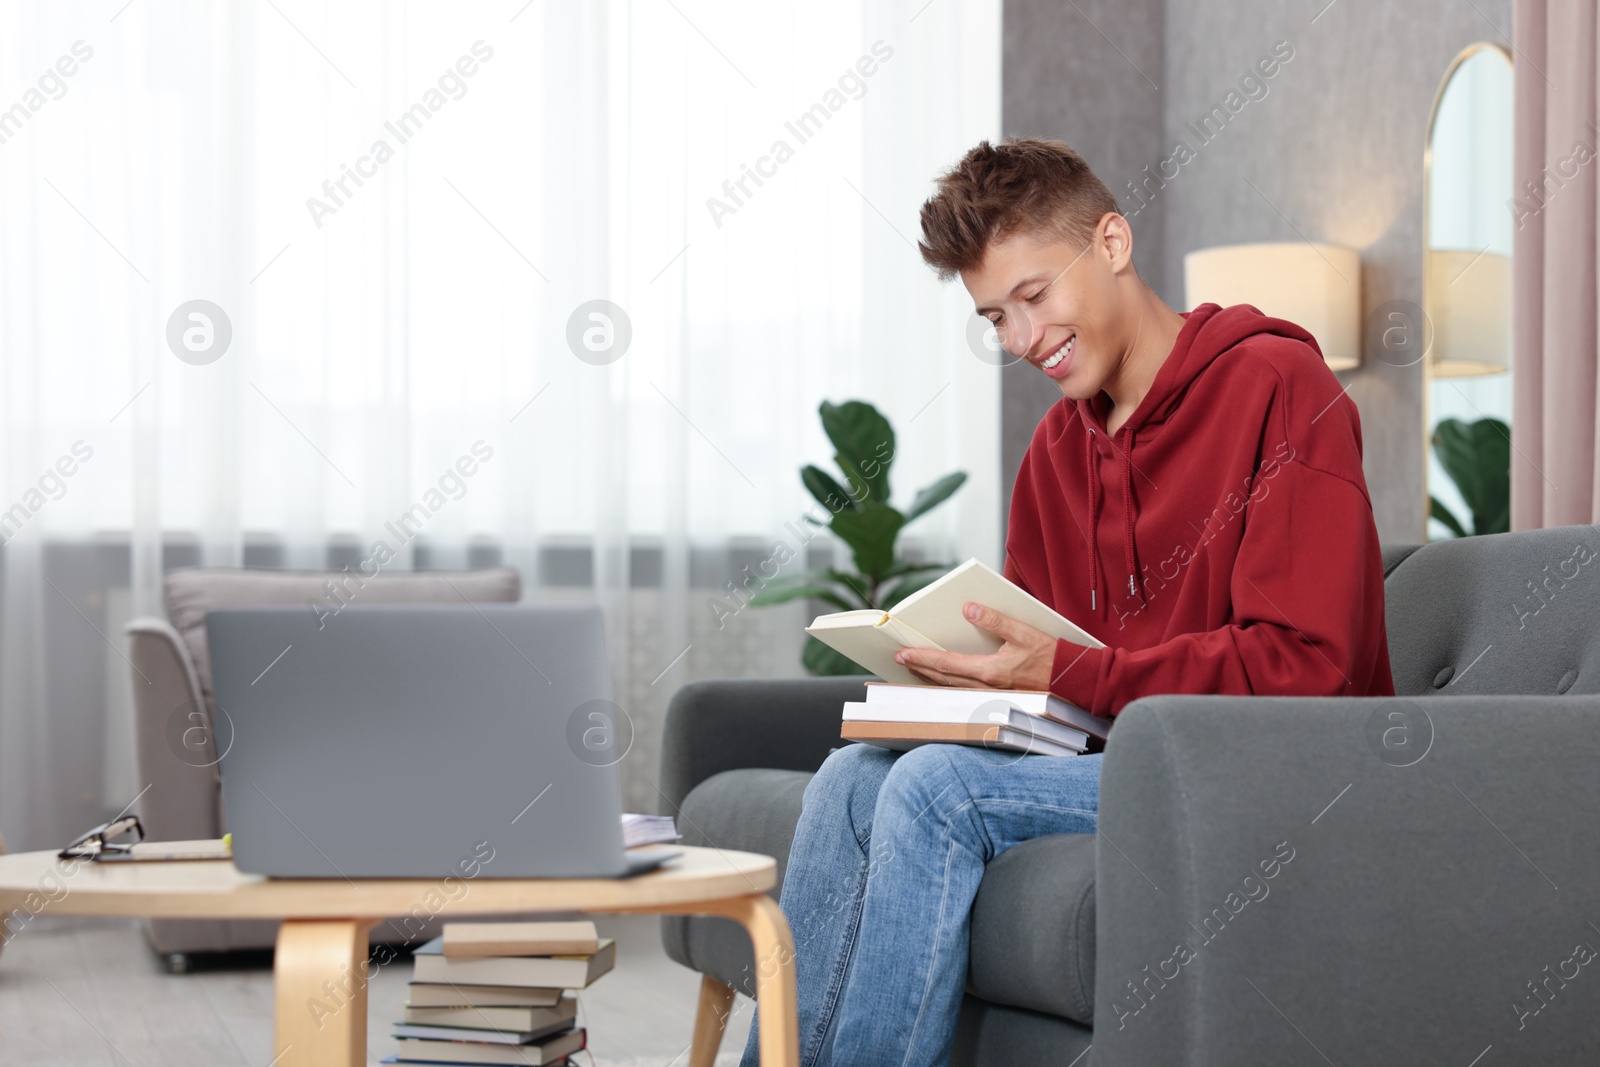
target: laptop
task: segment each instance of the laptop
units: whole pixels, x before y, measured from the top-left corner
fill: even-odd
[[[242,871],[284,878],[573,878],[623,876],[650,869],[680,853],[666,848],[624,850],[617,765],[632,740],[631,724],[612,698],[600,607],[495,604],[351,606],[331,615],[304,608],[227,609],[210,612],[205,620],[218,713],[214,729],[226,817],[236,865]]]

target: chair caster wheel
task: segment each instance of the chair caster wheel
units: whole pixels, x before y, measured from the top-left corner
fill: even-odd
[[[162,964],[166,973],[173,975],[188,974],[191,970],[191,957],[185,953],[173,953],[162,956]]]

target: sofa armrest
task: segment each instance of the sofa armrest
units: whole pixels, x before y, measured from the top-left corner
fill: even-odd
[[[1507,1063],[1597,1062],[1600,1032],[1567,985],[1600,978],[1600,801],[1600,697],[1590,695],[1322,699],[1167,696],[1138,700],[1120,714],[1104,756],[1097,848],[1096,1067],[1147,1064],[1227,1065],[1360,1062],[1382,1048],[1386,1062],[1473,1062],[1491,1043]]]
[[[133,668],[134,728],[138,774],[142,790],[137,809],[149,840],[182,840],[216,838],[223,833],[218,760],[210,715],[201,695],[196,673],[180,634],[168,623],[160,618],[142,617],[128,622],[129,656]]]
[[[659,811],[674,815],[686,795],[700,782],[723,771],[755,767],[815,771],[833,748],[841,746],[840,727],[843,702],[864,699],[864,684],[871,676],[786,679],[717,679],[688,683],[676,691],[667,709],[662,745]]]

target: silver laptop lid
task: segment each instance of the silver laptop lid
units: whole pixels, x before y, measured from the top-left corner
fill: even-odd
[[[237,865],[243,871],[290,877],[572,877],[616,875],[626,870],[619,821],[621,804],[616,764],[631,737],[624,713],[614,704],[598,606],[494,605],[349,606],[323,619],[305,608],[218,610],[205,619],[218,709],[215,731],[227,821]]]

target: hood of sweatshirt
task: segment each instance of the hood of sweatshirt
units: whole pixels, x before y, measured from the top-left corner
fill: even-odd
[[[1310,345],[1320,359],[1322,351],[1310,333],[1292,322],[1264,315],[1248,304],[1224,308],[1210,302],[1183,314],[1186,321],[1145,397],[1114,435],[1107,432],[1106,418],[1110,412],[1110,398],[1103,392],[1091,399],[1074,402],[1084,426],[1085,506],[1088,516],[1086,540],[1089,558],[1099,560],[1097,505],[1102,489],[1097,451],[1106,447],[1120,473],[1114,475],[1120,490],[1123,515],[1122,560],[1129,596],[1141,597],[1135,535],[1139,507],[1133,491],[1134,451],[1141,433],[1152,438],[1184,400],[1191,384],[1220,356],[1248,338],[1260,336],[1280,337]],[[1089,568],[1090,610],[1099,609],[1099,566]]]
[[[1006,545],[1005,575],[1109,646],[1095,650],[1060,641],[1051,691],[1098,714],[1115,714],[1126,701],[1147,692],[1360,695],[1393,693],[1384,627],[1381,552],[1363,473],[1359,413],[1305,329],[1247,306],[1204,304],[1190,312],[1149,390],[1115,434],[1107,433],[1108,397],[1059,401],[1041,419],[1021,463],[1012,495]]]

